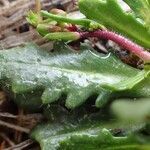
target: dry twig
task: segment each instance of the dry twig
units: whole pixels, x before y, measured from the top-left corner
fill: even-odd
[[[9,123],[8,123],[4,121],[0,120],[0,125],[3,126],[16,130],[21,132],[25,132],[25,133],[29,134],[30,130],[26,128],[22,127]]]
[[[0,133],[0,135],[10,146],[14,146],[16,144],[4,133]]]
[[[33,144],[33,141],[30,139],[27,140],[23,142],[13,146],[5,149],[6,150],[21,150],[27,147],[32,144]]]

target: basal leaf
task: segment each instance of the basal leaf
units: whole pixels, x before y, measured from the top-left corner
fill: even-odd
[[[149,30],[150,33],[150,2],[146,0],[124,0],[130,7],[134,12],[136,15],[136,16],[140,18],[144,21],[145,25]]]
[[[79,0],[79,8],[82,13],[89,19],[90,19],[102,24],[108,28],[119,33],[124,35],[128,37],[134,41],[144,46],[145,47],[150,48],[150,33],[148,30],[144,25],[144,24],[139,21],[131,14],[124,12],[117,1],[118,0]]]
[[[150,147],[150,145],[142,145],[142,139],[141,141],[139,140],[138,142],[138,138],[130,136],[128,137],[114,137],[109,131],[105,129],[101,129],[101,127],[100,126],[96,127],[83,128],[77,129],[72,127],[72,130],[75,130],[69,132],[70,128],[66,125],[67,126],[58,126],[55,124],[54,126],[50,125],[42,125],[37,127],[32,133],[32,137],[36,139],[40,144],[42,150],[50,150],[48,149],[55,150],[77,150],[75,149],[82,150],[84,149],[89,150],[93,150],[91,149],[98,150],[130,150],[148,150]],[[68,131],[66,130],[68,127]]]
[[[84,103],[90,96],[94,94],[99,95],[96,101],[96,106],[101,107],[106,104],[108,100],[115,96],[128,96],[129,94],[133,97],[150,97],[150,83],[149,72],[147,71],[135,69],[123,63],[116,57],[112,54],[103,55],[96,52],[87,46],[82,46],[81,51],[77,52],[74,51],[64,44],[55,44],[55,52],[49,52],[45,51],[34,45],[30,44],[23,47],[15,48],[8,50],[0,51],[0,61],[1,65],[0,70],[0,75],[1,87],[6,88],[12,91],[17,98],[22,96],[24,100],[25,106],[28,102],[30,105],[30,101],[32,98],[36,106],[36,98],[39,105],[40,96],[42,100],[42,104],[46,104],[54,102],[58,100],[61,96],[63,94],[67,95],[66,104],[67,108],[74,108]]]
[[[125,133],[122,125],[118,126],[120,124],[113,124],[113,122],[109,121],[105,124],[104,122],[100,116],[96,118],[95,116],[88,115],[85,113],[80,119],[79,116],[83,113],[76,114],[71,113],[67,115],[63,115],[64,111],[62,114],[60,107],[59,109],[60,113],[58,116],[63,118],[64,119],[60,121],[52,112],[51,113],[54,119],[55,116],[55,121],[51,121],[47,123],[39,125],[33,129],[31,133],[31,137],[37,141],[40,145],[42,149],[43,150],[76,150],[74,149],[83,150],[83,149],[90,150],[118,150],[116,149],[123,150],[140,150],[138,149],[144,150],[148,150],[150,147],[148,140],[141,135],[142,136],[135,135],[132,133],[136,131],[131,131],[127,134],[126,130]],[[116,130],[114,129],[121,128],[124,133],[122,133],[118,136],[117,137],[112,135],[111,131]],[[132,128],[139,128],[136,124],[134,127],[132,125]],[[53,110],[56,114],[57,109]],[[131,124],[130,123],[130,127],[131,129]],[[110,131],[107,129],[111,129]]]

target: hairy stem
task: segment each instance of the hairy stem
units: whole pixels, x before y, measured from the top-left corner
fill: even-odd
[[[149,63],[150,61],[150,54],[149,52],[144,50],[144,48],[129,40],[122,36],[110,31],[106,30],[96,30],[98,31],[88,32],[81,32],[80,34],[81,38],[96,37],[101,39],[105,39],[110,40],[116,43],[123,48],[131,52],[140,58],[146,63]]]

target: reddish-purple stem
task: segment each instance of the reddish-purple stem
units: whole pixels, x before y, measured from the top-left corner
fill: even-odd
[[[131,41],[124,37],[113,32],[106,30],[96,30],[98,31],[86,32],[80,32],[80,34],[81,38],[96,37],[101,39],[105,39],[110,40],[116,43],[123,48],[133,53],[140,58],[145,62],[150,62],[150,54],[149,52],[144,50],[144,48]]]

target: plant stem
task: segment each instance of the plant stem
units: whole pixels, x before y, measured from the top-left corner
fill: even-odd
[[[99,28],[105,28],[100,24],[98,23],[88,19],[78,19],[70,18],[63,16],[53,14],[46,11],[41,10],[41,15],[44,17],[49,18],[58,22],[61,22],[68,23],[76,25],[80,25],[86,28],[97,28],[101,29]]]
[[[131,52],[140,58],[146,63],[149,63],[150,61],[150,54],[149,52],[144,50],[144,48],[140,46],[126,38],[113,32],[106,30],[96,30],[98,31],[88,32],[80,32],[80,34],[81,38],[96,37],[101,39],[105,39],[110,40],[116,43],[123,48]]]
[[[90,26],[88,25],[92,22],[90,20],[86,19],[79,19],[69,18],[57,15],[46,12],[48,11],[43,11],[42,9],[41,13],[43,17],[44,15],[44,17],[52,19],[59,22],[64,22],[74,24],[86,26]]]

